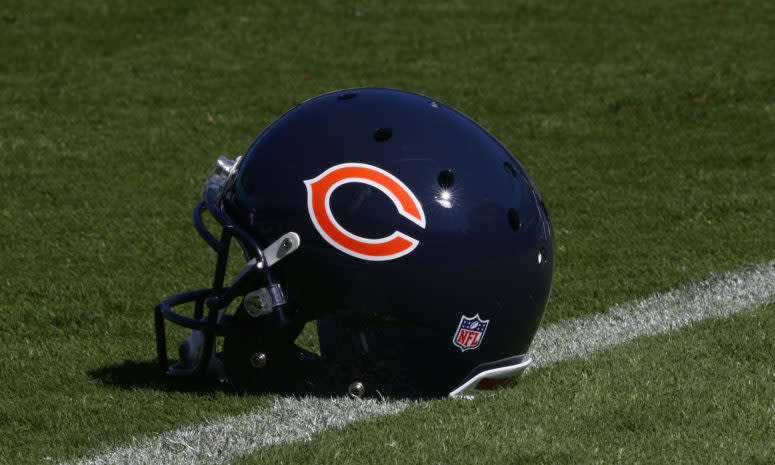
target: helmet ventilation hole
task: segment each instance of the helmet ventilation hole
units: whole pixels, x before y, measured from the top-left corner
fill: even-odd
[[[504,167],[508,174],[512,176],[512,177],[516,177],[517,175],[517,171],[515,167],[510,163],[508,162],[504,162]]]
[[[454,173],[449,169],[440,172],[437,178],[437,182],[441,188],[446,189],[450,188],[453,186],[455,179]]]
[[[392,129],[390,128],[378,128],[375,132],[373,136],[376,142],[382,142],[386,141],[392,137]]]
[[[513,207],[508,210],[508,220],[509,224],[513,231],[518,231],[521,225],[518,213]]]
[[[347,94],[342,94],[338,96],[338,99],[341,100],[348,100],[356,97],[356,94],[354,93],[345,93]]]

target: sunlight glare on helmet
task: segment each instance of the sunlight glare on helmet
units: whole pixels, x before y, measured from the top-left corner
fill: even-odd
[[[452,208],[452,193],[448,190],[442,190],[439,195],[435,197],[436,202],[440,204],[443,208]]]
[[[236,166],[241,161],[241,157],[238,157],[235,161],[223,156],[220,156],[211,171],[204,185],[203,192],[205,192],[211,188],[215,188],[220,196],[221,194],[233,175],[236,173]]]

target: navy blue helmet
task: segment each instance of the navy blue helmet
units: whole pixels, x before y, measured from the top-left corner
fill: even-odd
[[[329,395],[425,397],[463,394],[492,390],[512,383],[531,362],[527,352],[548,303],[554,269],[554,246],[551,225],[541,196],[522,165],[498,140],[471,119],[434,99],[400,90],[367,88],[338,91],[315,97],[288,111],[262,132],[243,155],[233,161],[221,156],[206,183],[202,201],[193,211],[196,230],[218,254],[213,287],[174,296],[157,305],[155,315],[158,358],[162,371],[173,376],[212,376],[242,392]],[[179,346],[179,361],[169,364],[164,320],[193,330]],[[306,323],[316,321],[320,355],[298,347],[295,342]],[[230,283],[224,283],[231,243],[238,245],[247,263]],[[222,226],[217,235],[207,229],[202,217],[206,209]],[[176,306],[190,307],[186,317]]]

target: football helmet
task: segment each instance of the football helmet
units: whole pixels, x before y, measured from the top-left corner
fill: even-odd
[[[202,202],[194,208],[194,224],[201,237],[218,253],[212,287],[172,296],[155,307],[155,324],[159,369],[171,376],[212,376],[241,392],[410,397],[455,396],[510,385],[529,364],[528,348],[540,323],[549,298],[554,269],[553,233],[543,200],[524,168],[503,144],[470,118],[430,97],[393,89],[361,88],[323,94],[294,107],[265,129],[236,161],[221,156],[204,185]],[[165,320],[189,329],[193,332],[179,345],[179,361],[169,363]],[[296,338],[308,322],[316,322],[320,354],[297,347]],[[231,244],[238,244],[247,263],[228,284],[224,283]],[[220,223],[219,234],[209,231],[202,216],[206,210]]]

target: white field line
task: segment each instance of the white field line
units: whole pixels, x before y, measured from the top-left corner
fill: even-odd
[[[722,318],[775,301],[775,260],[761,265],[753,265],[742,271],[719,274],[701,283],[611,308],[608,312],[585,318],[572,319],[540,329],[532,345],[533,369],[542,368],[567,359],[579,357],[629,341],[639,336],[662,334],[705,319]],[[221,464],[270,444],[310,440],[314,434],[324,430],[343,427],[351,422],[370,417],[399,413],[411,404],[405,401],[392,402],[362,401],[346,399],[282,398],[255,413],[226,418],[206,424],[186,427],[142,439],[133,439],[129,445],[73,462],[82,465],[115,464]]]
[[[645,299],[614,306],[604,313],[584,318],[571,319],[539,329],[530,350],[534,362],[531,368],[541,368],[563,360],[581,356],[610,347],[625,343],[637,337],[667,333],[697,321],[714,318],[725,318],[745,310],[759,307],[775,300],[775,260],[757,265],[751,265],[743,271],[718,274],[707,280],[661,294],[656,294]]]
[[[355,401],[348,398],[323,399],[317,398],[289,398],[275,399],[273,404],[254,413],[225,418],[209,423],[185,427],[143,439],[132,439],[130,444],[90,458],[84,458],[72,463],[87,465],[108,464],[156,465],[199,464],[221,464],[269,445],[287,442],[311,440],[313,434],[327,429],[340,428],[351,422],[375,416],[399,413],[408,406],[409,402],[380,402],[371,400]]]

